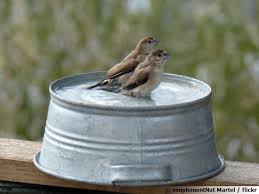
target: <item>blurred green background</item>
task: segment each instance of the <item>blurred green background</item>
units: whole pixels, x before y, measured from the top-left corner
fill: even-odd
[[[253,0],[212,0],[176,0],[128,0],[76,0],[46,0],[42,1],[24,0],[0,0],[0,7],[0,133],[0,137],[16,138],[32,140],[38,140],[42,137],[49,99],[48,88],[51,81],[67,75],[89,71],[104,70],[122,59],[135,45],[139,39],[145,36],[153,36],[161,41],[159,46],[166,49],[173,55],[166,66],[166,71],[195,77],[209,83],[213,89],[213,110],[218,150],[224,155],[226,159],[259,162],[259,1]]]

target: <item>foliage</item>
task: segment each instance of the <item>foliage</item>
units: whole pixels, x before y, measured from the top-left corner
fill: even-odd
[[[259,161],[259,92],[259,22],[259,2],[254,0],[243,1],[225,0],[210,1],[200,0],[195,1],[147,0],[143,1],[97,0],[54,0],[37,1],[25,0],[1,0],[0,5],[0,113],[0,137],[16,137],[26,139],[39,139],[42,135],[45,123],[49,98],[48,87],[52,81],[63,76],[83,72],[107,69],[111,65],[123,58],[134,46],[138,39],[147,35],[151,35],[161,40],[160,46],[171,52],[173,56],[167,64],[166,71],[195,77],[205,81],[213,87],[213,109],[216,134],[219,151],[228,159],[234,160]]]

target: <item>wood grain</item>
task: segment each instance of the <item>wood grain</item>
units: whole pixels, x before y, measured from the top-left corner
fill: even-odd
[[[118,192],[125,193],[138,193],[142,194],[153,193],[153,194],[168,193],[166,192],[175,186],[140,187],[135,187],[131,188],[110,186],[104,186],[81,183],[59,179],[45,174],[39,171],[33,164],[33,158],[36,153],[40,150],[41,144],[40,142],[32,142],[19,140],[9,139],[0,139],[0,180],[6,181],[35,184],[41,185],[56,186],[71,188],[76,188],[93,190],[106,191]],[[211,185],[216,186],[229,185],[255,185],[259,186],[259,164],[251,163],[238,162],[226,161],[226,168],[222,173],[215,177],[202,181],[193,183],[188,185],[195,186],[197,185],[202,186],[206,186]]]

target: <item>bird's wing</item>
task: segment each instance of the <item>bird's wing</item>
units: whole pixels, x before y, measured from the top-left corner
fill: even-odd
[[[134,50],[128,54],[122,61],[123,62],[124,62],[133,58],[137,58],[138,52],[135,50]]]
[[[108,71],[106,75],[106,78],[109,79],[113,79],[120,76],[132,71],[133,71],[138,64],[138,62],[134,59],[130,59],[130,60],[120,63],[114,66],[109,70]]]
[[[148,81],[150,73],[150,68],[146,67],[148,68],[143,68],[137,71],[131,76],[126,85],[123,89],[128,90],[134,89],[135,88],[141,85],[142,85]]]

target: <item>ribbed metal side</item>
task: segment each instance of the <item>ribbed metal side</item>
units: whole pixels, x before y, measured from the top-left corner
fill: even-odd
[[[160,153],[161,152],[177,152],[181,151],[184,152],[188,151],[192,151],[193,147],[201,144],[206,144],[206,142],[210,142],[214,140],[214,133],[213,129],[206,131],[202,133],[187,137],[177,138],[176,137],[160,139],[150,139],[145,141],[133,142],[112,141],[108,139],[98,138],[90,138],[81,136],[71,133],[67,132],[63,132],[55,127],[51,127],[47,122],[45,131],[44,140],[48,142],[57,146],[63,147],[81,152],[84,152],[84,150],[98,152],[110,151],[113,152],[152,152],[152,153],[156,152]]]
[[[36,156],[34,161],[36,166],[41,170],[49,174],[66,179],[98,184],[115,184],[129,186],[158,185],[183,183],[191,181],[198,180],[212,176],[220,172],[224,169],[224,162],[222,157],[217,154],[210,101],[211,92],[209,88],[206,95],[200,99],[179,105],[152,107],[117,107],[82,104],[60,97],[52,91],[42,148],[41,153]],[[50,87],[51,90],[69,85],[75,86],[83,80],[90,81],[94,76],[103,74],[86,74],[84,75],[74,76],[59,81]],[[183,78],[183,81],[191,81],[190,87],[197,87],[202,82],[187,78]],[[170,75],[166,75],[166,80],[171,80]],[[181,80],[181,75],[176,77]],[[206,84],[203,89],[208,87]]]

